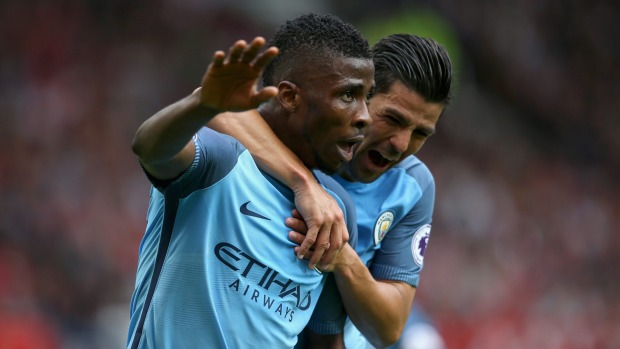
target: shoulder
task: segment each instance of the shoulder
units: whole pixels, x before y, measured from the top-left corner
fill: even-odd
[[[242,144],[235,139],[227,135],[215,131],[204,126],[194,135],[193,139],[195,147],[195,156],[193,161],[189,168],[179,177],[170,183],[179,182],[181,186],[181,196],[186,196],[197,190],[209,187],[217,183],[234,169],[240,165],[241,158],[245,158],[245,163],[253,162],[251,156],[244,156],[245,148]]]
[[[241,143],[234,138],[228,135],[220,133],[207,127],[202,127],[196,134],[194,137],[194,141],[197,143],[197,147],[204,149],[215,148],[228,149],[231,153],[235,153],[237,155],[243,152],[245,148]]]
[[[412,177],[418,184],[421,190],[421,197],[403,221],[409,222],[413,222],[417,229],[425,224],[431,224],[434,209],[436,192],[434,178],[429,168],[420,159],[415,156],[411,155],[398,164],[397,167],[405,171],[407,175]]]
[[[434,188],[434,178],[430,170],[425,163],[423,163],[420,159],[413,155],[411,155],[399,163],[396,167],[402,169],[410,176],[414,178],[419,185],[423,192],[430,187]]]
[[[241,143],[234,138],[225,134],[220,133],[206,127],[202,127],[194,136],[194,140],[196,148],[196,161],[202,169],[211,172],[215,172],[223,175],[233,169],[237,165],[240,155],[247,150]]]
[[[341,184],[331,177],[322,172],[317,170],[313,170],[314,175],[321,185],[326,189],[331,192],[332,195],[341,200],[345,207],[349,205],[353,206],[353,202],[348,192],[343,188]]]

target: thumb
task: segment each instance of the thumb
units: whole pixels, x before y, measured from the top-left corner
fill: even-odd
[[[273,86],[269,86],[264,88],[263,88],[256,93],[252,98],[252,100],[253,104],[258,105],[276,96],[278,92],[277,88]]]

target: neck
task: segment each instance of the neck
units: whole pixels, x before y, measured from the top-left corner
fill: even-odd
[[[299,118],[297,118],[291,113],[285,110],[275,103],[267,103],[259,108],[259,112],[263,118],[283,144],[293,152],[307,167],[311,168],[316,167],[313,155],[303,133],[303,124],[300,124]]]
[[[350,165],[345,163],[340,166],[337,173],[340,177],[349,182],[356,182],[356,181],[350,173],[348,166]]]

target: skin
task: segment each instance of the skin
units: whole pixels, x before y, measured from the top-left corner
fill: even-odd
[[[265,66],[278,52],[277,48],[270,48],[259,54],[266,41],[258,36],[249,45],[240,39],[227,52],[217,51],[202,80],[201,86],[190,95],[166,107],[145,121],[138,129],[134,137],[132,148],[146,171],[156,179],[165,180],[177,177],[191,165],[195,156],[194,134],[220,112],[252,109],[262,103],[261,114],[276,133],[282,136],[284,144],[293,149],[306,166],[318,166],[325,171],[335,171],[342,163],[351,160],[353,146],[361,141],[363,132],[370,122],[366,99],[372,87],[374,68],[371,59],[356,59],[341,57],[331,57],[331,64],[322,64],[321,69],[306,69],[305,74],[297,74],[305,82],[303,87],[288,81],[281,81],[277,87],[256,88],[258,78]],[[315,251],[328,249],[332,241],[341,246],[349,237],[343,224],[334,231],[343,233],[335,237],[322,235],[326,242],[315,244],[313,238],[305,242],[308,249],[314,245]],[[342,216],[335,215],[335,219],[343,221]],[[336,246],[335,251],[342,247]]]
[[[400,82],[395,82],[387,92],[376,94],[370,101],[369,108],[373,122],[366,130],[366,137],[363,142],[355,146],[353,159],[341,172],[343,177],[367,182],[374,180],[408,156],[417,152],[435,131],[436,124],[443,110],[443,104],[426,102],[417,92],[410,90]],[[375,280],[352,248],[346,244],[331,263],[323,261],[320,265],[322,270],[334,272],[339,290],[346,295],[343,299],[347,312],[355,324],[376,347],[388,346],[398,340],[406,322],[415,294],[415,288],[407,283],[384,280]],[[268,139],[269,130],[260,128],[265,123],[254,110],[245,113],[226,116],[227,121],[237,120],[241,129],[248,129],[257,133],[244,142],[256,158],[262,152],[265,159],[278,159],[279,161],[270,163],[274,167],[280,167],[272,172],[276,177],[280,174],[303,173],[295,164],[282,167],[287,157],[277,145],[277,139]],[[308,228],[306,216],[295,212],[294,217],[286,220],[287,226],[293,230],[289,235],[292,241],[301,244]],[[308,337],[308,347],[323,347],[342,344],[342,340],[341,336],[328,336]],[[320,197],[304,201],[296,196],[296,207],[313,207],[322,202]],[[282,180],[292,187],[297,183],[295,179],[298,174]],[[314,181],[305,181],[300,187],[320,188]],[[269,150],[254,147],[254,143],[270,145]],[[377,161],[379,154],[390,161]],[[257,134],[261,140],[257,142],[250,141],[257,139]],[[296,253],[301,249],[296,246]]]
[[[299,72],[293,74],[299,82],[283,81],[278,84],[278,95],[260,108],[259,112],[284,145],[300,158],[307,168],[318,168],[327,173],[333,172],[343,164],[351,160],[353,146],[362,141],[365,128],[371,123],[366,102],[374,80],[374,67],[372,60],[329,55],[324,61],[301,67]],[[319,254],[309,256],[308,268],[314,268],[321,259],[331,261],[348,241],[348,233],[340,208],[331,215],[339,220],[330,224],[331,228],[323,227],[309,231],[298,251],[298,258],[304,258],[311,247]],[[306,177],[306,182],[315,182],[311,174]],[[293,188],[296,194],[301,191]]]
[[[258,36],[249,45],[243,40],[237,41],[229,50],[228,55],[222,51],[215,52],[213,59],[202,79],[201,86],[190,95],[163,109],[145,121],[138,129],[133,139],[132,148],[145,170],[155,178],[162,180],[175,178],[191,165],[195,152],[192,136],[206,123],[220,112],[230,110],[244,110],[253,108],[275,96],[278,91],[273,87],[266,87],[260,90],[256,89],[257,80],[266,64],[278,53],[278,49],[273,47],[259,53],[265,44],[264,38]]]
[[[437,122],[443,110],[443,105],[439,103],[426,102],[418,93],[409,89],[397,80],[385,94],[376,94],[370,101],[369,107],[373,123],[367,130],[365,140],[355,147],[353,160],[344,166],[339,173],[346,179],[353,181],[371,182],[404,159],[420,150],[426,141],[435,131]],[[332,265],[322,265],[323,270],[333,272],[341,295],[348,315],[357,327],[374,346],[381,347],[388,346],[399,339],[407,320],[410,309],[414,299],[416,288],[406,283],[388,280],[375,280],[366,267],[357,256],[355,250],[349,246],[345,246]],[[299,243],[307,227],[301,216],[295,211],[294,217],[287,219],[286,225],[293,230],[289,235],[292,241]],[[321,343],[329,342],[329,337],[320,336]],[[341,341],[340,336],[334,336],[333,341]]]
[[[365,140],[356,147],[352,161],[342,167],[338,174],[349,181],[372,182],[403,159],[418,152],[430,136],[435,133],[436,124],[443,110],[443,105],[436,103],[428,103],[416,92],[408,89],[402,82],[396,80],[386,94],[378,94],[371,99],[369,107],[373,122],[371,127],[367,128]]]
[[[363,140],[365,128],[371,123],[366,103],[366,99],[373,82],[374,67],[371,60],[355,58],[335,57],[321,63],[312,69],[303,69],[298,76],[301,83],[281,82],[279,88],[282,92],[281,104],[286,108],[289,116],[286,122],[277,113],[268,113],[267,108],[261,108],[259,111],[285,145],[301,158],[305,165],[310,168],[318,168],[327,173],[334,173],[342,164],[351,160],[353,154],[352,147]]]
[[[278,92],[275,98],[260,108],[260,115],[255,110],[244,113],[259,120],[265,131],[258,127],[245,127],[243,118],[237,119],[233,113],[226,113],[208,122],[209,127],[232,135],[246,145],[262,168],[271,174],[269,168],[286,165],[289,170],[282,171],[285,177],[277,176],[294,191],[296,203],[308,223],[308,232],[297,251],[298,258],[304,258],[312,247],[313,253],[308,256],[308,268],[314,268],[318,262],[330,264],[349,239],[342,212],[333,199],[323,191],[307,168],[318,168],[327,173],[334,173],[342,164],[351,160],[353,146],[362,141],[365,128],[371,123],[366,102],[374,80],[374,68],[372,60],[337,56],[332,55],[319,62],[313,63],[311,67],[301,66],[295,75],[300,82],[283,81],[278,84]],[[281,156],[274,156],[274,145],[283,143],[286,147],[280,148]],[[248,138],[262,140],[251,144],[242,140]],[[299,198],[315,204],[301,203]],[[267,133],[273,138],[264,138]],[[255,154],[268,154],[261,157]],[[269,124],[266,128],[265,121]]]

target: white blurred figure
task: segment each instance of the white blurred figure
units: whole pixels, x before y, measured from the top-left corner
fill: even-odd
[[[390,349],[446,349],[444,341],[440,334],[428,317],[420,308],[414,305],[411,312],[400,340],[392,346],[388,347]]]

